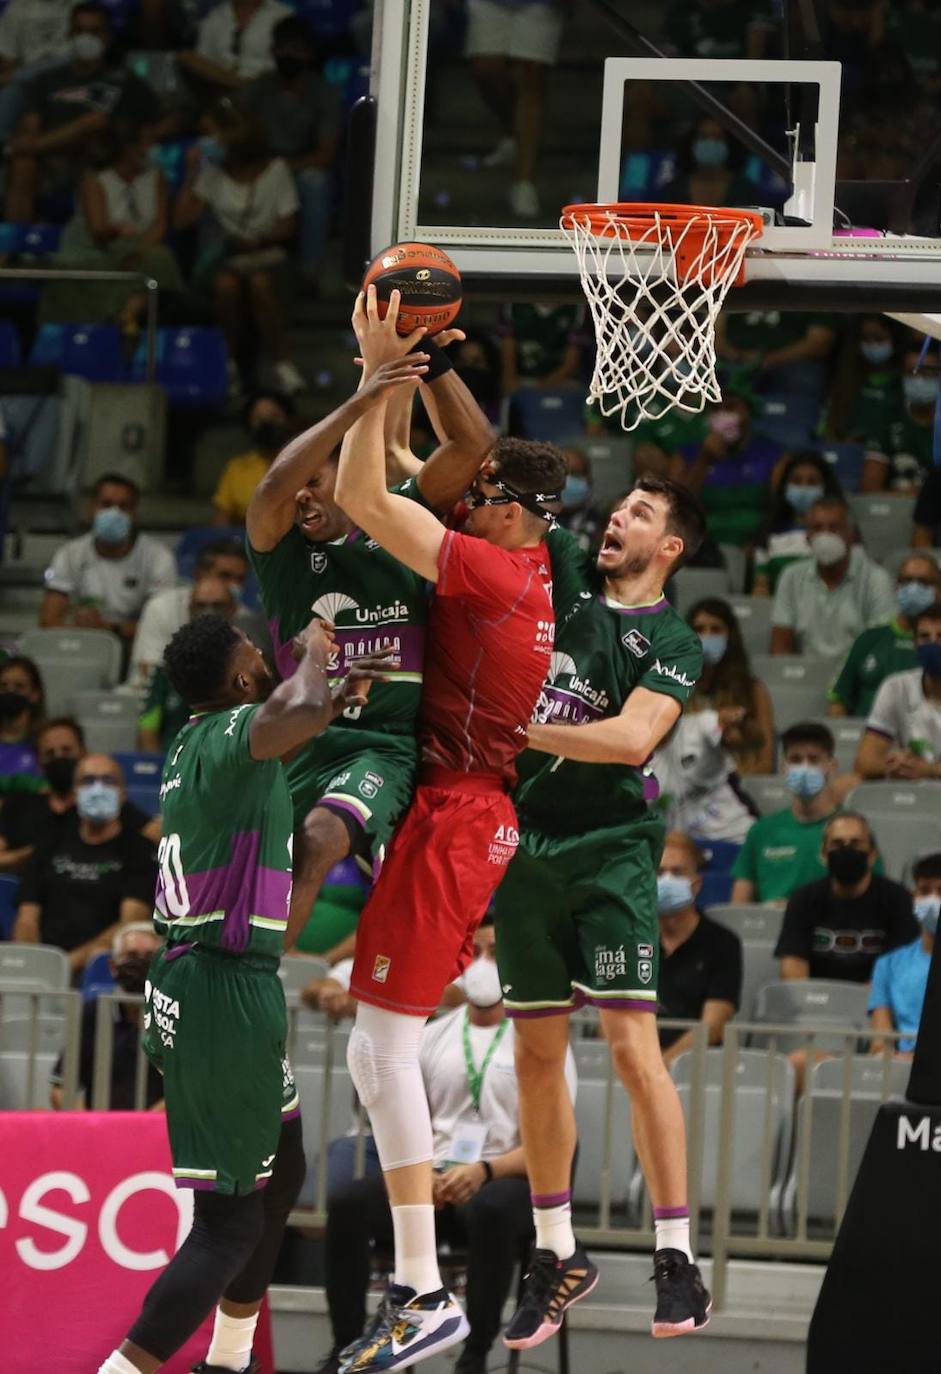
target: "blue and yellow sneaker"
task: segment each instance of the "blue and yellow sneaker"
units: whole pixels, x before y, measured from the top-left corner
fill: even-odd
[[[340,1357],[340,1374],[370,1374],[407,1368],[460,1343],[469,1335],[469,1325],[463,1311],[453,1296],[444,1289],[420,1296],[412,1289],[390,1283],[378,1310],[361,1337],[343,1350]]]

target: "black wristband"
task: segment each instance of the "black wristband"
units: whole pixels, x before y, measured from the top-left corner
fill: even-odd
[[[441,348],[430,338],[426,336],[418,341],[409,351],[412,353],[423,352],[428,354],[427,372],[422,379],[426,382],[433,382],[449,371],[453,369],[453,364],[445,350]]]
[[[493,1168],[490,1162],[486,1160],[480,1160],[485,1170],[485,1183],[493,1182],[494,1176]]]

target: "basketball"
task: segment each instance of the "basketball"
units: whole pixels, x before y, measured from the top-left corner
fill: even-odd
[[[441,250],[423,243],[408,242],[391,246],[380,253],[370,265],[363,279],[363,290],[372,284],[376,287],[380,317],[384,317],[391,292],[396,289],[401,293],[401,301],[397,329],[400,334],[408,334],[423,325],[431,336],[452,324],[461,309],[462,289],[460,273],[451,258]]]

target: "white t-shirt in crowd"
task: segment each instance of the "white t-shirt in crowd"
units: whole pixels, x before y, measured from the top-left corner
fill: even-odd
[[[45,585],[48,590],[64,593],[75,603],[93,602],[107,620],[133,619],[139,614],[146,600],[156,592],[174,585],[178,579],[172,553],[154,537],[139,533],[129,553],[121,559],[102,558],[97,551],[92,532],[67,542],[58,550],[45,574]]]
[[[420,1059],[434,1129],[434,1165],[439,1168],[451,1158],[451,1145],[460,1122],[482,1122],[487,1125],[487,1136],[481,1158],[492,1159],[520,1146],[518,1088],[515,1070],[513,1022],[509,1020],[482,1083],[479,1118],[475,1111],[468,1081],[462,1034],[468,1009],[462,1007],[427,1024],[423,1038]],[[499,1028],[499,1024],[491,1027],[469,1026],[471,1049],[475,1068],[479,1071]],[[576,1094],[576,1070],[570,1047],[566,1061],[566,1082],[573,1102]]]
[[[941,761],[941,704],[926,699],[923,688],[923,669],[919,668],[893,674],[884,680],[877,691],[867,722],[867,727],[891,739],[896,747],[906,749],[915,745],[922,756],[932,761]]]
[[[148,168],[132,180],[128,181],[111,168],[98,172],[97,177],[105,198],[108,224],[131,224],[143,234],[153,226],[157,218],[160,174],[156,168]]]
[[[742,843],[755,818],[740,794],[734,762],[723,746],[717,711],[707,710],[683,713],[669,738],[654,754],[652,764],[666,807],[667,827],[707,839]]]
[[[244,79],[251,79],[274,68],[271,52],[272,31],[280,20],[293,14],[293,9],[275,0],[264,0],[238,35],[234,8],[230,0],[225,0],[210,11],[199,25],[196,47],[197,54],[224,68],[233,70]]]
[[[151,668],[161,662],[165,648],[172,636],[189,620],[190,609],[191,585],[182,585],[157,592],[144,604],[132,646],[129,679],[138,679],[141,663]]]
[[[53,58],[66,58],[72,0],[11,0],[0,17],[0,56],[18,65],[26,65]]]
[[[249,239],[263,238],[278,221],[298,210],[299,200],[294,180],[286,161],[275,157],[253,182],[237,182],[221,166],[206,164],[199,173],[194,188],[195,193],[210,207],[223,230],[230,237]]]

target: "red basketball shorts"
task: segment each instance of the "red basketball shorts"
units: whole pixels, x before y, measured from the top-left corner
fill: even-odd
[[[518,845],[518,822],[512,801],[495,778],[431,770],[429,782],[420,782],[411,806],[392,839],[379,879],[360,917],[350,992],[359,1001],[406,1014],[428,1016],[438,1007],[444,988],[461,974],[473,958],[473,937]]]

